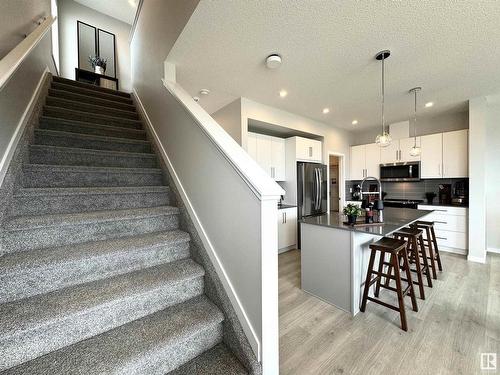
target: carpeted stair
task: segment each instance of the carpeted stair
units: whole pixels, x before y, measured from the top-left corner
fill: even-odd
[[[2,252],[0,259],[0,370],[1,375],[26,374],[74,375],[93,374],[247,374],[246,370],[223,343],[223,314],[204,294],[204,269],[190,258],[190,235],[179,228],[179,209],[171,204],[170,191],[129,94],[60,78],[54,77],[29,152],[29,160],[23,166],[22,187],[15,191],[8,216],[2,224]]]

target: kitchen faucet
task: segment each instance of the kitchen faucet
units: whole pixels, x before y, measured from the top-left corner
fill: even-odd
[[[362,180],[360,190],[361,198],[362,201],[364,193],[363,188],[365,181],[376,181],[376,182],[378,186],[378,192],[369,192],[372,193],[378,193],[379,197],[379,201],[382,202],[382,186],[380,180],[374,177],[366,177]],[[377,209],[379,214],[378,217],[378,221],[382,223],[383,221],[383,202],[381,206],[380,205],[382,203],[379,203],[378,207],[381,207],[382,207],[381,209]]]

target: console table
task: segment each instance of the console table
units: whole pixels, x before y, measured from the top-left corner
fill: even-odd
[[[78,81],[84,82],[111,89],[118,90],[118,79],[116,78],[104,75],[98,74],[94,72],[78,68],[75,68],[75,80]]]

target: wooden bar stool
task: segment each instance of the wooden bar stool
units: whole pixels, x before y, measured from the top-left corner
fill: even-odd
[[[418,311],[417,303],[414,291],[407,252],[407,242],[393,238],[383,237],[383,238],[369,245],[371,252],[369,262],[360,311],[365,312],[367,301],[369,300],[383,306],[399,312],[401,323],[401,327],[404,331],[408,330],[404,302],[404,296],[408,295],[411,297],[412,307],[414,311]],[[397,293],[398,301],[398,307],[384,302],[378,298],[380,287],[382,287]],[[403,291],[399,265],[402,262],[408,282],[407,286]],[[396,288],[380,284],[381,277],[389,278],[396,281]],[[394,276],[382,272],[384,265],[391,265],[394,270]],[[375,292],[375,298],[369,296],[369,289],[374,283],[378,283]],[[380,253],[378,271],[374,269],[375,258],[378,251]],[[390,254],[390,262],[385,262],[386,254]],[[373,279],[372,280],[372,275],[376,275]]]
[[[432,288],[432,282],[430,274],[430,270],[423,240],[423,231],[416,228],[403,228],[392,234],[395,238],[407,241],[408,251],[410,262],[415,264],[415,269],[410,269],[417,274],[417,280],[412,282],[419,286],[419,292],[421,300],[425,300],[425,296],[423,280],[423,275],[425,274],[428,286]],[[389,273],[391,273],[391,267],[389,267]]]
[[[424,243],[428,247],[429,251],[429,256],[432,262],[431,265],[433,269],[433,275],[434,279],[437,279],[435,262],[438,266],[439,271],[443,271],[436,235],[434,229],[434,222],[426,221],[417,221],[409,225],[425,231]]]

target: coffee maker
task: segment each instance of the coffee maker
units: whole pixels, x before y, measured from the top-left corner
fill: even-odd
[[[439,191],[438,195],[439,199],[439,203],[445,205],[450,205],[452,202],[451,184],[440,184],[439,187]]]
[[[462,205],[467,205],[468,197],[468,180],[461,180],[454,183],[453,192],[452,204],[461,206]]]

